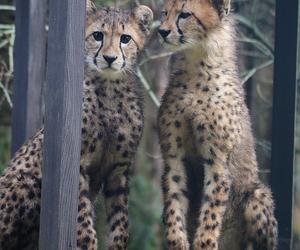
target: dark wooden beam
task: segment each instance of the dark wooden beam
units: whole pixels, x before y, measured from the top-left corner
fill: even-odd
[[[292,233],[293,187],[293,176],[295,151],[294,146],[295,124],[296,102],[297,54],[298,28],[298,0],[287,1],[285,0],[276,0],[276,27],[275,50],[274,87],[273,116],[272,147],[272,156],[271,183],[276,203],[276,215],[279,225],[279,245],[278,249],[282,250],[286,249],[290,249]]]
[[[14,53],[14,67],[13,102],[12,137],[12,153],[14,153],[24,142],[27,138],[35,134],[42,124],[42,106],[41,102],[42,92],[42,88],[45,78],[45,63],[46,41],[46,32],[45,28],[46,20],[46,9],[47,5],[46,0],[16,0],[16,35]]]
[[[84,70],[84,48],[85,4],[85,0],[50,0],[49,15],[48,59],[46,93],[45,101],[46,105],[45,120],[44,151],[44,160],[43,171],[40,234],[39,249],[46,250],[59,250],[76,249],[76,237],[77,233],[76,228],[78,205],[79,173],[80,159],[82,94]]]

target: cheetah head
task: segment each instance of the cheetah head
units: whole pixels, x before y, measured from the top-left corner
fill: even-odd
[[[153,12],[147,7],[142,5],[137,7],[132,11],[127,11],[109,7],[97,10],[95,7],[88,2],[86,37],[85,47],[86,55],[86,66],[87,70],[94,71],[99,73],[108,77],[112,77],[129,72],[133,72],[136,62],[137,56],[144,46],[149,31],[149,27],[153,19]]]
[[[165,0],[165,4],[162,15],[161,25],[159,29],[159,32],[165,43],[176,47],[181,46],[189,46],[201,43],[204,40],[208,37],[210,33],[220,26],[224,16],[229,14],[231,0]]]

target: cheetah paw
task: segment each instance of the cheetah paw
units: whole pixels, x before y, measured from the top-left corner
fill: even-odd
[[[189,244],[187,240],[180,237],[181,238],[178,238],[174,240],[170,240],[168,241],[169,249],[170,250],[189,250]]]
[[[218,248],[217,242],[210,240],[212,239],[207,239],[201,238],[203,239],[196,239],[193,245],[194,246],[193,249],[196,250],[201,250],[199,249],[204,250],[202,249],[209,250],[217,250]]]

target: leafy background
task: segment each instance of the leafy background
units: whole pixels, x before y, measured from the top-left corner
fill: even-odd
[[[140,3],[147,4],[155,11],[155,21],[152,28],[152,35],[146,50],[139,64],[138,75],[141,81],[141,85],[145,90],[145,100],[146,104],[144,137],[139,150],[134,170],[134,176],[131,182],[130,207],[130,250],[140,249],[147,250],[165,249],[164,235],[161,220],[162,203],[161,199],[160,180],[162,169],[162,161],[159,149],[156,128],[156,116],[160,99],[168,82],[168,66],[169,54],[161,51],[156,32],[159,21],[159,16],[162,6],[162,0],[146,0],[142,1],[124,0],[96,0],[98,6],[107,5],[116,5],[123,8],[131,7]],[[233,7],[234,16],[237,22],[238,30],[236,38],[238,48],[240,75],[247,94],[247,103],[250,109],[256,140],[256,144],[261,176],[264,181],[268,183],[270,164],[271,142],[272,99],[273,76],[274,40],[275,0],[235,0]],[[11,100],[13,79],[13,47],[15,31],[14,26],[14,2],[10,0],[0,0],[0,172],[4,169],[10,158],[11,132],[11,116],[12,104]],[[294,215],[294,244],[293,249],[300,249],[300,200],[299,195],[300,177],[300,102],[298,99],[296,142],[295,198]],[[97,227],[100,249],[105,249],[105,215],[101,196],[97,203],[97,212],[98,216]],[[298,81],[298,92],[299,94],[300,81]]]

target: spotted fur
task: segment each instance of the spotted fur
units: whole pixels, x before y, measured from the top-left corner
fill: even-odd
[[[143,111],[141,95],[134,74],[136,59],[145,42],[148,26],[152,19],[152,12],[147,6],[138,6],[133,12],[110,8],[97,10],[89,3],[86,34],[86,56],[82,124],[82,144],[80,168],[80,191],[78,211],[77,238],[77,250],[97,250],[97,240],[94,225],[94,212],[93,203],[101,188],[104,195],[109,233],[107,245],[109,250],[122,249],[127,249],[128,235],[128,208],[129,178],[134,157],[142,134],[143,124]],[[0,250],[38,249],[39,219],[42,175],[41,168],[43,159],[42,150],[45,130],[41,129],[35,136],[27,141],[17,152],[0,178]],[[104,56],[117,58],[112,62],[104,61]],[[126,40],[121,39],[125,34]]]
[[[228,15],[230,7],[230,0],[166,0],[159,32],[166,43],[173,48],[180,47],[180,51],[172,58],[170,84],[163,98],[159,114],[159,134],[165,165],[162,183],[164,198],[164,219],[169,249],[176,250],[198,249],[215,250],[262,249],[275,250],[277,243],[277,223],[273,213],[274,208],[271,191],[259,181],[256,157],[249,113],[245,103],[245,94],[238,76],[234,38],[234,24]]]

